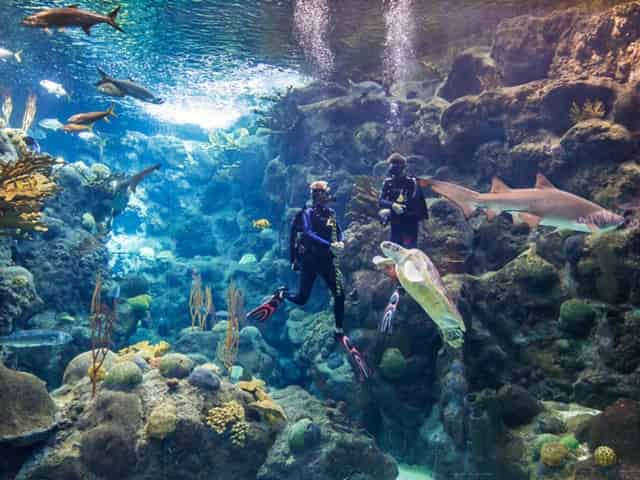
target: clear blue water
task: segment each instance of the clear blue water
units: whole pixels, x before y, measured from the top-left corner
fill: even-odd
[[[15,118],[20,118],[23,102],[29,92],[38,94],[38,120],[57,117],[63,122],[70,115],[81,110],[106,108],[113,99],[119,114],[117,125],[100,125],[100,134],[118,135],[127,130],[137,130],[147,134],[162,132],[203,140],[211,128],[228,127],[259,104],[259,99],[300,81],[301,52],[291,38],[291,3],[279,1],[255,1],[249,9],[245,2],[215,1],[149,1],[123,2],[87,1],[81,5],[89,10],[106,13],[118,5],[122,6],[118,21],[126,33],[121,33],[104,24],[93,27],[91,37],[79,29],[68,29],[48,35],[42,31],[23,27],[19,23],[23,17],[44,7],[63,6],[66,2],[3,1],[3,20],[0,24],[0,38],[3,47],[14,51],[23,50],[24,63],[0,62],[0,88],[14,96]],[[107,98],[95,90],[94,83],[98,80],[97,65],[116,78],[131,78],[148,87],[167,100],[163,106],[146,105],[136,101]],[[64,135],[52,135],[42,146],[55,154],[63,154],[76,143]],[[54,98],[38,84],[45,79],[61,84],[70,93],[70,100]]]

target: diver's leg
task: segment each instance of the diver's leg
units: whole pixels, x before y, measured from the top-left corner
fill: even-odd
[[[298,305],[305,305],[309,299],[315,279],[317,275],[316,270],[309,262],[304,262],[300,274],[299,290],[296,295],[288,294],[284,298]]]
[[[319,273],[332,293],[334,300],[334,310],[335,326],[337,331],[342,332],[343,327],[345,298],[344,291],[344,286],[342,283],[342,276],[330,259],[329,262]]]
[[[407,222],[402,224],[401,233],[402,240],[400,244],[404,247],[410,249],[417,248],[418,232],[418,222]]]

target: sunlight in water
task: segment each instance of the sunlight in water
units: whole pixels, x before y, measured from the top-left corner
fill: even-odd
[[[253,109],[260,107],[268,97],[284,91],[289,87],[302,87],[311,79],[293,70],[280,68],[269,65],[262,64],[254,66],[243,66],[229,72],[216,74],[211,78],[202,78],[202,71],[187,72],[181,87],[169,90],[163,95],[165,102],[159,105],[143,104],[144,111],[158,121],[181,125],[196,125],[206,130],[230,127],[242,117],[251,113]]]
[[[322,76],[327,76],[333,71],[334,63],[334,55],[329,46],[327,37],[329,26],[329,11],[328,0],[297,0],[295,6],[294,15],[294,19],[296,38],[302,47],[306,57],[319,71]]]

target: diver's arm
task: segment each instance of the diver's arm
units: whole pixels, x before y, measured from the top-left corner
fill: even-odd
[[[312,228],[309,214],[306,211],[303,217],[304,222],[304,226],[303,230],[305,235],[325,246],[330,246],[330,242],[319,236]]]
[[[388,194],[388,180],[385,180],[382,187],[381,193],[379,199],[379,207],[382,208],[386,208],[390,209],[392,207],[393,201],[390,200],[386,198]]]

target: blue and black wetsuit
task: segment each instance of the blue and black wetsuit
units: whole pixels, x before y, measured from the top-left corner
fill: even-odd
[[[343,241],[342,231],[336,220],[335,210],[322,206],[315,206],[304,209],[301,213],[302,219],[302,236],[300,245],[295,246],[292,241],[291,259],[292,263],[297,262],[300,269],[300,279],[299,290],[297,294],[287,294],[285,298],[299,305],[307,304],[315,279],[321,276],[334,296],[334,312],[336,327],[342,329],[344,314],[344,293],[342,283],[342,277],[336,267],[333,254],[330,249],[335,228],[337,241]]]
[[[406,248],[417,248],[419,222],[429,217],[425,201],[424,195],[415,178],[402,175],[398,177],[389,177],[384,180],[379,201],[380,208],[390,209],[391,241],[400,245]],[[395,202],[404,204],[406,208],[403,214],[398,214],[393,210],[392,205]],[[403,199],[402,203],[398,199]]]

